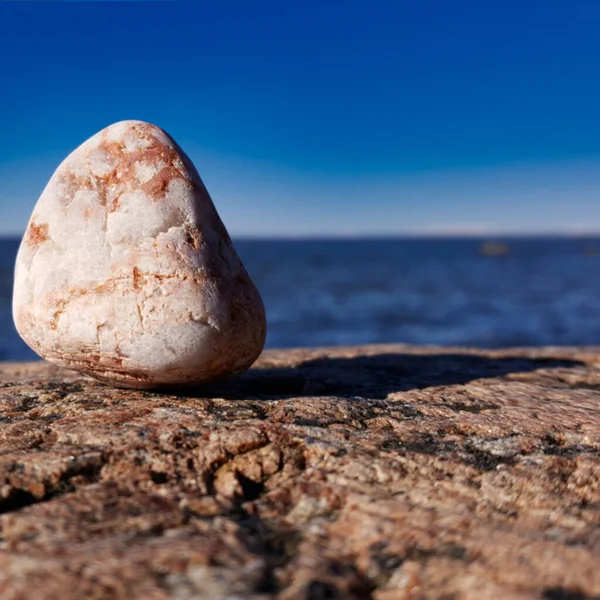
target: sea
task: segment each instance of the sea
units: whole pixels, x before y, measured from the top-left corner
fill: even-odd
[[[600,238],[537,238],[493,239],[492,240],[424,238],[328,240],[237,240],[234,245],[265,300],[268,323],[267,347],[276,348],[388,343],[434,344],[494,348],[514,346],[569,345],[600,345]],[[18,239],[2,239],[0,243],[0,360],[22,361],[36,359],[35,355],[19,337],[12,322],[11,303],[14,262],[19,243]]]

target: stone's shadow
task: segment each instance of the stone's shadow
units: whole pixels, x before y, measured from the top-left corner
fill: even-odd
[[[190,391],[185,395],[199,398],[216,397],[228,399],[273,399],[291,397],[314,396],[365,397],[376,399],[386,398],[389,393],[438,386],[467,383],[476,379],[498,377],[513,373],[531,372],[539,369],[566,368],[584,365],[580,361],[544,358],[534,359],[519,357],[492,358],[474,354],[432,354],[426,355],[385,353],[371,356],[321,358],[308,360],[294,367],[268,368],[254,368],[234,380],[203,386]]]

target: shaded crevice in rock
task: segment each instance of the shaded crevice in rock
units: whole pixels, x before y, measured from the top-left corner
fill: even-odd
[[[588,596],[576,589],[568,589],[560,587],[553,587],[544,590],[542,596],[543,600],[600,600],[600,596]]]
[[[72,456],[62,462],[67,464],[60,471],[58,477],[44,477],[37,479],[34,474],[32,480],[23,473],[19,483],[12,482],[11,472],[24,471],[22,462],[10,464],[6,467],[8,472],[4,478],[3,493],[0,499],[0,514],[17,511],[30,505],[49,501],[70,492],[74,491],[77,487],[97,482],[100,478],[102,469],[108,460],[108,456],[95,452],[75,456]]]
[[[34,503],[43,501],[51,496],[43,496],[42,498],[38,498],[28,491],[16,488],[11,488],[6,498],[0,501],[0,514],[19,510]]]

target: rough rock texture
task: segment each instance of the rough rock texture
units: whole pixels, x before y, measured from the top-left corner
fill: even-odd
[[[238,380],[180,396],[116,389],[48,364],[5,364],[0,371],[0,530],[0,597],[4,600],[102,599],[337,598],[480,600],[516,599],[575,600],[600,598],[600,353],[573,349],[514,350],[487,352],[452,349],[381,346],[358,348],[266,352],[255,366]]]
[[[193,384],[242,372],[252,364],[263,348],[266,329],[263,301],[244,268],[194,166],[174,141],[157,126],[137,121],[124,121],[104,129],[72,152],[58,168],[37,203],[18,254],[15,277],[13,312],[18,332],[35,351],[48,360],[122,386],[142,388]]]

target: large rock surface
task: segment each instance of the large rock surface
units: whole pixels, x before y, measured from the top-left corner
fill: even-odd
[[[254,598],[513,599],[579,600],[600,598],[600,355],[592,350],[553,349],[482,352],[454,349],[383,346],[326,350],[268,351],[242,379],[184,396],[115,389],[47,363],[5,364],[0,368],[0,529],[0,596],[1,600]]]

